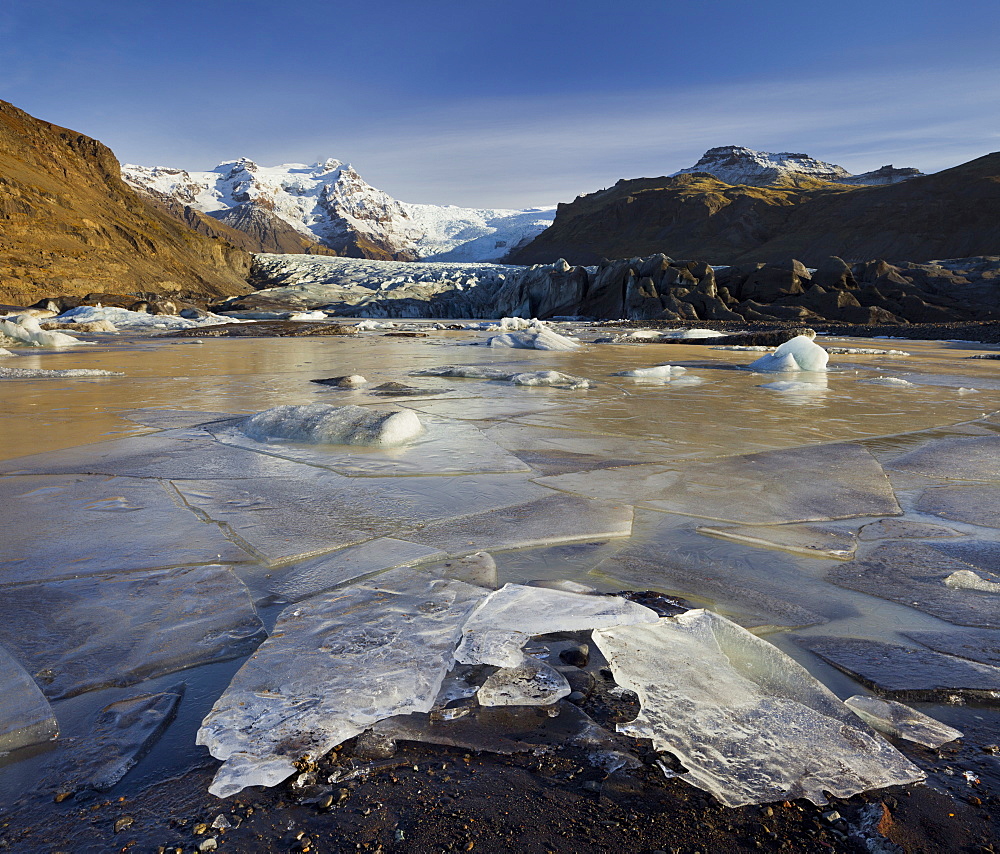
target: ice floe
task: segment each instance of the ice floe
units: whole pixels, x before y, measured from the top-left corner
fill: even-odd
[[[885,467],[948,480],[983,481],[1000,480],[1000,437],[986,436],[937,439],[916,450],[903,454],[886,463]]]
[[[675,366],[668,364],[663,364],[645,368],[637,368],[618,372],[613,375],[618,376],[641,379],[652,379],[669,380],[685,374],[687,369],[681,366]]]
[[[82,344],[80,340],[63,332],[43,330],[37,318],[28,314],[21,314],[0,320],[0,343],[4,337],[18,343],[36,347],[55,348],[60,348]]]
[[[274,785],[291,775],[300,758],[317,759],[345,740],[359,734],[377,721],[399,714],[429,712],[453,660],[453,652],[468,612],[484,597],[486,590],[459,582],[416,577],[361,584],[307,600],[283,610],[271,636],[243,666],[203,722],[196,741],[224,762],[209,791],[225,798],[250,785]]]
[[[422,433],[424,428],[416,414],[409,410],[387,412],[350,405],[336,407],[325,404],[308,404],[299,406],[289,405],[275,407],[252,416],[240,425],[240,430],[256,441],[287,440],[310,444],[338,444],[394,447],[411,441]]]
[[[807,335],[799,335],[782,344],[772,353],[767,354],[747,366],[752,370],[766,372],[805,371],[819,372],[827,370],[828,353]]]
[[[826,804],[828,795],[846,798],[864,790],[919,781],[925,775],[879,736],[859,725],[852,712],[796,662],[766,642],[711,611],[695,610],[648,625],[626,626],[594,631],[594,639],[608,660],[618,684],[638,694],[643,709],[633,722],[618,725],[618,730],[638,738],[651,738],[655,749],[675,754],[686,768],[681,778],[712,794],[728,807],[805,797],[818,804]]]
[[[0,645],[0,757],[12,751],[53,740],[59,734],[59,728],[51,707],[33,679],[7,651]]]
[[[863,379],[858,382],[875,385],[900,388],[916,388],[915,384],[905,379],[896,377],[886,376],[878,376],[873,378]]]
[[[937,748],[946,743],[962,737],[963,733],[901,703],[863,695],[855,695],[845,700],[845,705],[869,725],[880,732],[933,748]]]
[[[586,389],[591,387],[590,381],[586,379],[569,375],[555,371],[536,371],[532,372],[515,373],[509,377],[509,381],[515,386],[539,386],[558,387],[572,389]]]
[[[950,520],[990,528],[1000,528],[1000,486],[986,485],[951,487],[949,486],[932,487],[924,491],[917,500],[916,510]]]

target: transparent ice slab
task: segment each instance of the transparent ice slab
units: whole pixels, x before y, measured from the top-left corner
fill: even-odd
[[[169,496],[168,488],[155,481],[120,477],[58,475],[0,477],[0,502],[4,516],[4,534],[0,541],[0,586],[7,584],[191,564],[247,561],[248,554],[227,539],[216,525],[204,523]],[[40,537],[40,519],[58,519],[58,533]]]
[[[551,589],[508,584],[488,596],[470,617],[463,628],[461,643],[455,653],[455,660],[468,664],[487,664],[508,668],[518,668],[526,659],[521,647],[534,635],[566,631],[578,631],[632,623],[653,622],[658,618],[654,611],[619,597],[586,595]]]
[[[400,573],[312,598],[283,611],[271,636],[242,668],[203,722],[196,741],[225,762],[209,791],[225,798],[250,785],[275,785],[295,772],[294,762],[306,756],[315,759],[378,721],[394,715],[430,711],[445,675],[453,663],[453,651],[467,615],[485,595],[484,589],[462,583]]]
[[[921,780],[925,775],[880,737],[866,729],[840,701],[801,666],[768,643],[710,611],[696,610],[650,624],[594,631],[594,640],[607,658],[618,684],[638,694],[643,709],[632,723],[618,725],[618,730],[638,738],[651,738],[655,749],[674,753],[688,771],[681,778],[709,792],[729,807],[806,797],[819,805],[827,802],[827,794],[846,798],[862,791]]]
[[[12,751],[53,740],[59,735],[59,727],[48,701],[32,678],[4,647],[0,646],[0,756]]]
[[[466,514],[487,513],[547,497],[552,493],[517,476],[504,475],[404,478],[350,478],[317,468],[296,465],[296,477],[249,480],[186,481],[174,484],[187,502],[213,520],[221,523],[266,562],[279,563],[308,557],[381,537],[393,537],[444,548],[424,537],[416,541],[414,533],[430,523],[441,521],[444,532],[450,529],[447,520]],[[488,544],[475,542],[461,551],[489,548]]]
[[[1000,631],[973,629],[959,631],[940,632],[926,631],[904,631],[905,636],[933,650],[993,666],[1000,667]]]
[[[702,534],[745,543],[755,546],[780,549],[818,557],[829,557],[842,560],[851,559],[857,547],[857,537],[853,532],[843,529],[807,524],[790,524],[770,526],[699,526],[696,530]]]
[[[884,519],[864,525],[859,531],[858,536],[861,541],[900,539],[939,539],[959,537],[964,536],[959,532],[949,528],[931,523],[913,521],[902,519]]]
[[[238,418],[245,418],[246,414],[212,411],[173,409],[161,409],[146,407],[119,413],[121,417],[142,425],[155,428],[166,429],[192,427],[209,423]]]
[[[0,640],[34,676],[48,698],[61,699],[108,686],[125,686],[188,667],[248,655],[265,637],[263,627],[242,583],[228,567],[205,566],[88,577],[6,587],[0,597]]]
[[[551,493],[532,502],[430,524],[418,532],[408,535],[408,539],[438,548],[453,554],[461,554],[480,549],[499,550],[629,536],[632,523],[632,507]]]
[[[444,553],[437,549],[393,538],[380,538],[284,568],[271,570],[265,584],[268,591],[289,602],[293,602],[312,596],[340,585],[376,572],[444,557]]]
[[[524,463],[486,437],[474,426],[457,420],[421,415],[426,430],[403,447],[381,449],[332,445],[314,446],[282,442],[260,442],[234,428],[225,428],[215,431],[218,440],[225,444],[329,469],[348,476],[413,475],[439,476],[464,473],[508,473],[530,471]]]
[[[581,432],[535,427],[511,423],[492,426],[484,431],[488,437],[506,449],[526,460],[524,453],[552,454],[555,460],[561,454],[573,457],[609,460],[620,460],[619,465],[657,461],[677,456],[676,446],[652,438],[642,441],[618,436],[598,435]]]
[[[958,487],[946,486],[928,488],[920,496],[915,507],[918,512],[931,514],[946,519],[991,528],[1000,528],[1000,487],[983,485]]]
[[[870,726],[880,732],[934,748],[961,737],[963,733],[907,706],[898,702],[879,699],[871,696],[855,695],[845,700],[845,705]]]
[[[939,547],[909,542],[890,542],[878,546],[865,557],[834,568],[827,574],[827,579],[836,585],[865,593],[912,607],[958,625],[988,628],[1000,628],[1000,597],[990,593],[965,589],[953,589],[944,583],[945,578],[957,571],[971,571],[971,565],[945,555]],[[997,577],[987,577],[987,581],[1000,581]]]
[[[949,480],[978,481],[1000,481],[1000,437],[994,436],[938,439],[929,443],[923,447],[895,458],[886,463],[886,467]]]
[[[1000,668],[937,652],[924,648],[914,648],[859,638],[808,637],[795,639],[797,643],[868,687],[902,700],[919,701],[951,700],[954,696],[991,701],[1000,697]]]
[[[59,793],[74,792],[86,789],[105,791],[116,785],[143,757],[171,723],[184,692],[184,684],[168,692],[141,694],[108,704],[96,715],[87,736],[64,740],[61,744],[61,757],[42,785]]]
[[[883,469],[867,450],[855,444],[830,444],[686,463],[681,467],[645,465],[536,479],[541,484],[570,492],[626,502],[662,511],[752,525],[818,521],[865,516],[899,515],[901,511]]]
[[[551,705],[571,693],[571,688],[565,677],[546,662],[534,659],[529,656],[518,666],[511,668],[501,668],[487,678],[476,695],[481,706],[534,706]]]

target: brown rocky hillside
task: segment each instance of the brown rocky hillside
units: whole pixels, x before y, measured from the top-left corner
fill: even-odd
[[[705,259],[714,264],[777,262],[793,257],[814,267],[833,254],[852,262],[878,258],[899,262],[1000,254],[1000,153],[994,153],[948,170],[887,186],[849,186],[808,179],[797,180],[793,185],[769,188],[728,185],[704,173],[619,181],[615,186],[559,206],[554,224],[508,260],[518,264],[550,263],[562,257],[574,264],[593,264],[604,258],[624,258],[662,253],[675,257]]]
[[[48,295],[81,295],[93,292],[120,294],[155,292],[193,300],[245,292],[250,255],[218,234],[206,237],[141,197],[121,180],[118,161],[108,147],[85,135],[39,120],[6,102],[0,100],[0,303],[26,305]]]

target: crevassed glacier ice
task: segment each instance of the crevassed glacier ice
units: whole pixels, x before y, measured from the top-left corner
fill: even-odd
[[[570,693],[571,689],[565,677],[548,664],[528,656],[519,666],[511,668],[501,668],[487,678],[476,695],[481,706],[527,706],[551,705]]]
[[[37,318],[27,314],[22,314],[0,320],[0,337],[6,337],[26,345],[49,348],[60,348],[84,343],[74,337],[58,331],[47,331],[42,329]]]
[[[643,710],[633,722],[618,725],[618,730],[635,737],[652,739],[654,748],[675,754],[688,771],[681,778],[709,792],[729,807],[806,797],[819,805],[827,802],[827,794],[845,798],[862,791],[921,780],[924,774],[877,734],[869,732],[838,699],[802,667],[772,645],[718,615],[698,609],[648,625],[623,626],[595,631],[593,638],[609,662],[618,684],[637,693]]]
[[[336,407],[324,404],[278,406],[254,415],[240,425],[240,429],[251,438],[263,442],[276,439],[315,444],[339,444],[393,447],[411,441],[424,431],[417,414],[410,410],[388,412],[350,405]]]
[[[59,728],[52,710],[47,700],[30,676],[4,647],[0,646],[0,756],[17,749],[49,741],[59,736]]]
[[[457,662],[472,664],[486,664],[515,669],[526,660],[521,646],[533,635],[563,631],[577,631],[632,623],[655,622],[657,618],[655,611],[615,596],[593,596],[550,589],[508,584],[484,600],[466,623],[462,632],[462,640],[455,654]]]
[[[772,353],[764,355],[749,365],[750,370],[766,372],[799,371],[823,371],[827,370],[828,353],[807,335],[799,335],[782,344]]]
[[[434,580],[418,575],[395,575],[321,595],[285,609],[279,618],[272,635],[243,666],[203,722],[196,741],[224,762],[209,791],[225,798],[251,785],[275,785],[294,773],[296,761],[304,757],[317,758],[382,719],[401,714],[430,711],[445,676],[453,663],[453,652],[467,615],[486,593],[483,589],[456,581]]]
[[[580,347],[579,341],[560,334],[538,321],[533,321],[531,325],[522,331],[511,331],[490,338],[487,342],[488,346],[495,348],[531,349],[540,350],[561,351],[574,350]]]
[[[963,733],[913,709],[899,702],[880,699],[872,696],[856,695],[845,700],[845,705],[873,728],[888,735],[901,738],[933,748],[962,737]]]

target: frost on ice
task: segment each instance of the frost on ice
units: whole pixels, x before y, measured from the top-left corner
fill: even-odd
[[[768,643],[714,613],[698,609],[653,624],[610,628],[594,632],[594,639],[609,662],[618,684],[637,693],[643,710],[633,722],[618,725],[618,730],[635,737],[652,739],[655,749],[674,753],[688,771],[681,778],[712,794],[728,807],[805,797],[820,805],[827,802],[827,794],[844,798],[865,790],[921,780],[925,775],[879,736],[867,730],[841,702],[801,666]]]
[[[294,762],[305,756],[315,759],[384,718],[416,712],[430,712],[446,673],[453,664],[453,652],[467,614],[485,595],[484,589],[459,582],[398,575],[308,599],[283,611],[271,636],[243,666],[203,722],[196,741],[225,762],[209,791],[224,798],[252,785],[275,785],[295,772]]]
[[[885,700],[870,696],[856,695],[844,701],[846,706],[873,728],[888,735],[901,738],[933,748],[937,748],[948,742],[962,737],[963,733],[901,703]]]
[[[457,661],[469,664],[487,664],[514,669],[526,661],[522,647],[532,635],[564,631],[578,631],[632,623],[653,622],[658,618],[654,611],[619,597],[583,595],[550,589],[508,584],[487,598],[465,624],[460,645],[455,654]]]
[[[50,705],[32,678],[4,648],[0,646],[0,757],[11,751],[52,740],[58,736],[59,729]]]
[[[239,428],[249,437],[262,442],[276,439],[315,444],[340,444],[391,447],[403,444],[417,437],[424,430],[415,412],[408,410],[388,412],[350,405],[336,407],[325,404],[308,404],[299,406],[285,405],[266,410],[247,419]]]
[[[827,370],[828,353],[813,341],[812,337],[807,335],[799,335],[780,345],[776,350],[761,357],[748,366],[752,370],[767,372],[800,371],[823,371]]]

